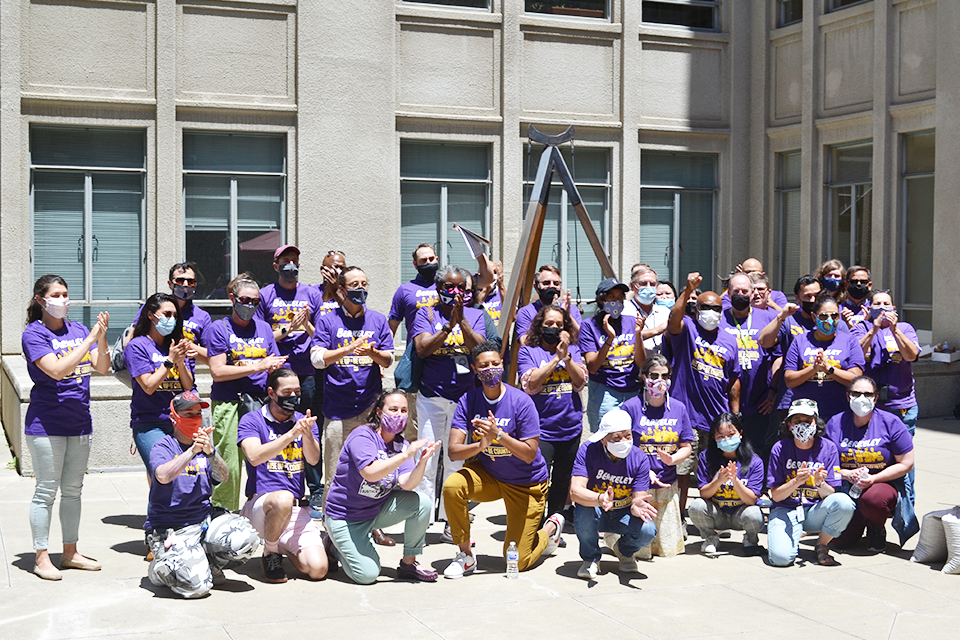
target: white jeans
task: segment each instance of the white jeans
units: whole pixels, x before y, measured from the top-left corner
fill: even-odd
[[[27,436],[26,440],[33,461],[36,478],[36,488],[29,510],[29,517],[35,549],[40,550],[48,549],[48,537],[53,506],[58,490],[61,495],[59,513],[63,544],[77,544],[81,507],[81,492],[90,450],[90,435],[78,436]]]
[[[432,442],[440,439],[443,455],[442,481],[437,488],[437,472],[440,456],[435,453],[427,462],[423,477],[415,491],[425,496],[433,506],[438,498],[440,500],[436,518],[447,520],[442,495],[442,485],[451,474],[463,467],[463,461],[454,461],[449,458],[449,439],[453,414],[457,404],[442,397],[426,397],[418,392],[417,401],[418,427],[418,439],[425,439]],[[433,508],[431,510],[430,524],[435,521]]]

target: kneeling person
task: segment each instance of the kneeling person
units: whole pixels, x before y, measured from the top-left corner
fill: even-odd
[[[632,419],[628,413],[620,409],[613,409],[602,416],[598,431],[579,447],[571,481],[571,496],[575,504],[574,522],[583,562],[578,572],[578,577],[591,580],[598,575],[600,557],[599,532],[617,533],[619,537],[613,549],[618,558],[621,572],[640,573],[634,555],[653,541],[657,531],[653,521],[657,514],[656,508],[649,503],[650,469],[646,455],[632,444]]]
[[[210,406],[189,390],[176,396],[170,404],[170,416],[174,426],[173,435],[162,436],[150,451],[150,472],[153,479],[149,495],[150,507],[146,524],[146,541],[154,556],[148,570],[148,578],[156,586],[168,586],[176,593],[186,598],[199,598],[208,594],[213,585],[226,582],[221,569],[240,565],[255,554],[259,545],[259,536],[246,518],[230,513],[222,513],[215,518],[210,500],[213,487],[228,478],[227,464],[213,446],[209,431],[202,428],[201,409]]]
[[[286,582],[287,578],[282,566],[282,553],[287,555],[296,569],[315,580],[324,578],[329,567],[320,529],[310,518],[310,508],[301,508],[305,491],[304,462],[317,465],[320,455],[319,445],[312,432],[317,418],[294,411],[300,400],[300,385],[298,375],[288,368],[280,368],[271,373],[267,382],[269,401],[261,410],[248,413],[241,418],[238,428],[238,442],[245,456],[248,479],[246,485],[247,500],[240,513],[249,518],[264,541],[264,555],[261,561],[267,582],[278,583]]]

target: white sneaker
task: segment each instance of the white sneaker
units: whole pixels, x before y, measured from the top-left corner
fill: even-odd
[[[582,579],[591,580],[596,578],[599,573],[599,567],[597,562],[589,561],[584,561],[578,571],[577,576]]]
[[[477,565],[477,561],[475,557],[464,552],[460,551],[446,568],[443,573],[445,578],[456,579],[472,574],[475,570]]]
[[[549,540],[541,555],[544,556],[548,556],[553,555],[559,545],[565,521],[563,515],[559,513],[555,513],[547,518],[547,522],[552,522],[556,528],[554,534],[550,536]]]
[[[701,545],[701,553],[707,555],[716,554],[719,543],[719,536],[715,534],[706,538]]]

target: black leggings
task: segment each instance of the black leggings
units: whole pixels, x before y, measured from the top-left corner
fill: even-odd
[[[562,511],[566,503],[569,493],[572,469],[575,461],[581,438],[578,436],[566,441],[546,441],[541,438],[539,442],[539,449],[551,471],[551,478],[549,487],[545,517]]]

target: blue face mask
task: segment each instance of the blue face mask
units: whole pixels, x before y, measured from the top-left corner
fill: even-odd
[[[675,303],[675,299],[656,299],[655,304],[667,307],[668,309],[672,309]]]
[[[840,286],[842,281],[836,278],[824,278],[823,280],[825,288],[830,292],[834,292],[838,290]]]
[[[737,435],[726,438],[717,441],[717,445],[720,450],[727,453],[735,452],[739,447],[741,443],[741,437]]]
[[[647,286],[639,289],[636,295],[637,300],[640,304],[647,305],[652,304],[656,298],[656,288],[654,287]]]
[[[174,330],[176,326],[176,317],[159,317],[155,325],[157,330],[160,335],[165,337],[171,334]]]
[[[603,311],[608,314],[609,314],[612,319],[618,319],[621,315],[625,304],[620,299],[615,301],[606,301],[603,305]]]
[[[837,326],[837,320],[830,318],[822,320],[817,317],[816,322],[817,329],[822,333],[829,336],[835,333]]]

